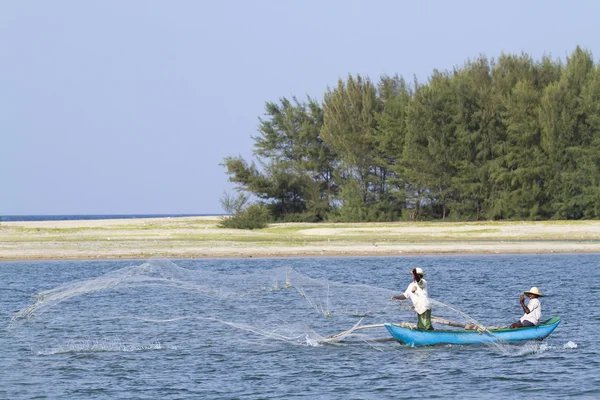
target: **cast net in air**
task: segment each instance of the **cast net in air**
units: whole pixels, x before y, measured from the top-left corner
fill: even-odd
[[[188,344],[195,340],[200,344],[251,340],[269,344],[280,341],[297,344],[349,343],[353,342],[372,343],[390,339],[382,324],[386,322],[416,321],[416,317],[408,302],[391,301],[391,296],[397,293],[387,289],[366,285],[343,283],[306,276],[287,266],[245,274],[234,275],[212,271],[181,268],[170,260],[152,259],[142,264],[123,268],[98,277],[66,284],[37,294],[32,304],[18,312],[12,319],[9,329],[38,352],[130,350],[181,346],[182,337]],[[469,321],[469,317],[449,306],[433,300],[437,315],[443,318],[453,315]]]

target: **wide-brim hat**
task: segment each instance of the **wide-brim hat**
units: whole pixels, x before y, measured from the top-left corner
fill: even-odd
[[[544,296],[541,292],[538,287],[530,287],[532,288],[528,291],[525,291],[524,294],[527,295],[531,294],[535,295],[539,297],[544,297]]]
[[[422,268],[415,268],[415,272],[416,274],[424,276],[425,274]],[[412,274],[412,269],[411,272]]]

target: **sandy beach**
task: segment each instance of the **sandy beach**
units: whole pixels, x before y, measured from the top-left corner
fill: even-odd
[[[254,231],[223,229],[218,227],[219,217],[179,217],[173,218],[5,222],[0,223],[0,260],[123,259],[159,257],[181,258],[262,257],[345,256],[381,256],[423,254],[476,254],[600,252],[600,221],[504,222],[447,223],[439,222],[355,223],[297,223],[271,224],[265,229]]]

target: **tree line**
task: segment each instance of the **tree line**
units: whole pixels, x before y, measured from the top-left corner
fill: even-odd
[[[515,220],[594,219],[600,217],[600,68],[587,50],[577,47],[565,62],[545,56],[536,61],[526,54],[503,54],[495,60],[481,56],[449,71],[434,71],[426,82],[408,81],[398,76],[382,76],[377,83],[361,75],[350,75],[325,92],[322,101],[281,98],[278,102],[267,102],[265,116],[259,119],[258,135],[253,136],[255,161],[249,162],[240,156],[224,158],[223,164],[230,179],[244,195],[239,198],[237,212],[242,212],[249,194],[259,200],[251,207],[262,209],[262,214],[279,221],[345,221],[349,222],[442,219],[458,221],[471,220]]]

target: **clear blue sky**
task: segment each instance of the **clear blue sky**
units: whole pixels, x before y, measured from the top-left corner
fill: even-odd
[[[426,79],[434,69],[447,70],[481,54],[496,58],[501,52],[518,53],[525,51],[537,59],[544,54],[563,59],[579,45],[591,51],[597,61],[600,50],[600,1],[397,1],[321,0],[217,1],[56,0],[50,1],[0,1],[0,132],[1,136],[0,175],[0,214],[222,213],[218,198],[233,188],[219,163],[227,156],[252,157],[253,139],[265,102],[295,95],[302,99],[308,95],[321,100],[325,90],[346,75],[360,73],[376,80],[383,74]]]

